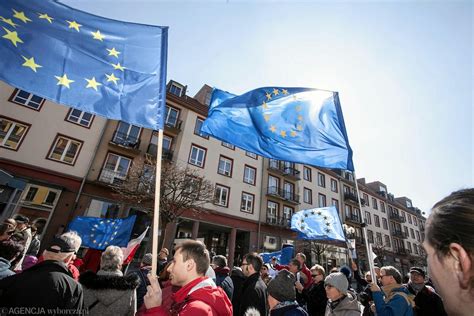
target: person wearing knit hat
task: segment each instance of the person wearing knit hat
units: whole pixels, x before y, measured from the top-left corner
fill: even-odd
[[[270,316],[276,315],[283,316],[287,315],[298,316],[308,316],[307,312],[297,304],[296,299],[296,292],[295,288],[296,276],[287,270],[280,270],[276,277],[270,281],[267,287],[268,297],[268,303],[270,310]]]
[[[326,294],[328,299],[328,303],[325,314],[327,316],[361,316],[361,306],[356,297],[352,291],[348,291],[348,281],[345,274],[341,272],[336,272],[328,275],[325,279],[325,286]]]

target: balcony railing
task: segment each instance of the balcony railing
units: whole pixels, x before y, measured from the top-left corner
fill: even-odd
[[[353,223],[362,224],[362,220],[361,217],[358,216],[353,214],[349,215],[346,214],[345,216],[345,220]]]
[[[300,171],[295,168],[291,166],[286,165],[285,162],[271,159],[269,163],[268,169],[276,171],[282,175],[287,176],[296,180],[301,180]]]
[[[346,236],[348,237],[346,238],[351,239],[355,239],[356,243],[356,244],[360,244],[360,245],[364,244],[364,241],[363,237],[359,236],[357,236],[354,234],[350,234]]]
[[[291,218],[283,217],[272,216],[268,214],[267,213],[266,223],[268,224],[285,227],[289,228],[291,225]]]
[[[123,173],[103,168],[98,179],[98,181],[106,183],[113,185],[121,185],[125,180],[127,175]]]
[[[116,131],[112,139],[112,143],[125,147],[134,149],[138,149],[139,148],[140,140],[135,136],[128,135],[128,134]]]
[[[399,238],[405,239],[408,238],[408,234],[407,233],[400,230],[395,230],[393,231],[392,232],[392,236]]]
[[[267,188],[267,195],[271,195],[277,197],[281,199],[295,204],[299,204],[300,203],[300,199],[299,195],[295,194],[294,192],[288,191],[281,189],[278,187],[273,186]]]
[[[345,201],[349,201],[354,203],[358,205],[358,202],[357,195],[349,192],[345,192],[347,193],[344,193],[344,199]],[[366,205],[366,203],[365,199],[361,198],[360,199],[362,206]]]
[[[171,161],[174,153],[173,151],[165,148],[163,148],[162,151],[162,159]],[[147,154],[148,154],[156,158],[157,154],[157,145],[150,143],[147,150]]]
[[[406,255],[408,253],[407,249],[403,248],[397,248],[395,251],[395,253],[402,255]]]
[[[390,216],[390,219],[400,223],[404,223],[406,219],[401,216],[395,213],[390,213],[389,218]]]
[[[172,130],[176,133],[180,131],[181,131],[182,121],[183,120],[176,120],[176,122],[166,121],[165,121],[164,125],[166,126],[164,127]]]

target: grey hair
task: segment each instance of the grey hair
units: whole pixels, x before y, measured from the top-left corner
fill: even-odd
[[[121,248],[116,246],[110,246],[106,248],[106,250],[102,253],[100,265],[100,269],[106,271],[112,271],[121,270],[122,265],[123,261],[123,253]]]
[[[381,271],[385,271],[385,275],[393,277],[397,283],[397,284],[401,284],[402,282],[402,276],[398,269],[392,266],[385,266],[381,268]]]
[[[66,242],[74,244],[75,249],[76,253],[79,249],[82,243],[82,240],[80,236],[74,231],[70,231],[61,235],[61,238],[65,240]]]

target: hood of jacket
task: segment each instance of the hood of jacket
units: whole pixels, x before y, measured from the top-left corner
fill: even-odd
[[[348,292],[346,296],[339,303],[333,310],[336,311],[341,311],[345,310],[347,311],[351,310],[356,311],[360,311],[359,303],[356,296],[352,293]]]
[[[126,276],[110,275],[99,275],[92,271],[88,271],[79,276],[79,281],[83,286],[85,291],[88,291],[102,303],[107,306],[111,305],[115,302],[118,301],[124,297],[129,296],[131,291],[135,290],[139,286],[140,282],[139,277],[135,274],[131,274]]]
[[[223,276],[229,276],[230,274],[230,269],[227,267],[216,267],[214,270],[216,274],[216,275]]]
[[[4,272],[8,270],[9,270],[10,266],[11,266],[10,261],[7,260],[1,257],[0,258],[0,273]]]
[[[232,315],[232,304],[225,293],[221,288],[216,286],[212,279],[205,277],[201,277],[191,282],[183,287],[177,292],[173,296],[174,301],[179,304],[184,302],[185,300],[190,301],[201,301],[210,306],[216,311],[217,315],[225,316]]]
[[[388,285],[383,287],[382,289],[385,295],[385,300],[386,302],[390,301],[393,297],[394,295],[399,294],[405,298],[408,304],[412,306],[413,307],[415,306],[414,295],[411,293],[409,291],[406,287],[400,284],[391,284],[393,285]]]

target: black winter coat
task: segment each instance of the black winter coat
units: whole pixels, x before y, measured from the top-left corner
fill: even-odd
[[[417,316],[447,316],[441,297],[436,293],[432,287],[425,286],[416,294],[415,290],[407,283],[407,288],[409,292],[415,295],[415,305],[414,311]]]
[[[230,279],[231,278],[232,280],[234,289],[233,290],[233,294],[231,302],[232,302],[233,308],[233,316],[238,316],[238,308],[241,301],[242,288],[246,278],[241,270],[234,268],[231,273]]]
[[[67,267],[63,262],[51,260],[46,260],[18,274],[0,280],[0,306],[5,307],[32,307],[48,309],[67,309],[72,315],[72,310],[77,310],[82,313],[83,305],[83,288],[73,278]],[[44,313],[48,314],[47,309]]]
[[[255,273],[248,277],[244,282],[241,292],[240,300],[238,308],[237,316],[243,316],[248,309],[248,308],[252,307],[258,310],[261,315],[268,315],[267,302],[267,288],[259,273]]]
[[[311,316],[324,316],[326,308],[327,302],[327,298],[325,289],[324,284],[324,280],[316,284],[312,284],[310,288],[306,289],[303,289],[302,296],[303,294],[304,299],[307,304],[308,314]]]

